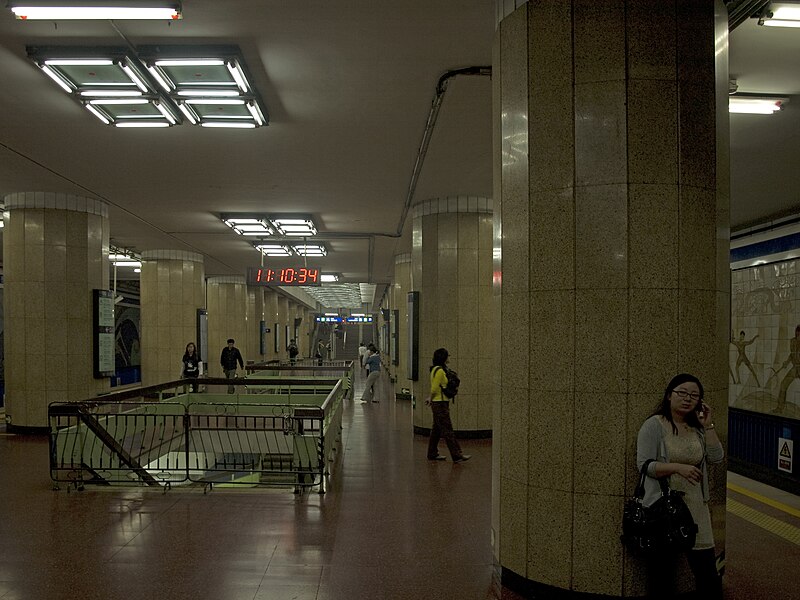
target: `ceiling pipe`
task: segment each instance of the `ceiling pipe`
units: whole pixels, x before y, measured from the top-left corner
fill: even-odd
[[[726,3],[728,10],[729,31],[733,31],[737,27],[750,18],[759,16],[764,9],[769,5],[770,0],[731,0]]]
[[[387,237],[401,237],[407,216],[412,204],[419,177],[421,173],[424,161],[448,84],[451,79],[460,75],[477,76],[491,76],[492,70],[491,66],[475,66],[447,71],[439,79],[437,83],[435,93],[413,169],[407,192],[406,199],[395,234]]]

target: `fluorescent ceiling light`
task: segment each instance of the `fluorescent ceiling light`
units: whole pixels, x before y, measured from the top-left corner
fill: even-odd
[[[90,97],[135,97],[143,95],[141,91],[127,90],[85,90],[80,93],[81,96]]]
[[[186,89],[178,91],[178,95],[184,97],[207,97],[205,98],[214,97],[238,97],[240,93],[236,90],[212,90],[208,89],[196,90],[184,90]],[[243,104],[243,99],[238,102]]]
[[[161,121],[120,121],[115,123],[115,126],[121,128],[153,128],[170,127],[169,123]]]
[[[166,59],[164,60],[157,60],[155,63],[156,66],[165,67],[188,66],[221,66],[226,63],[221,59]]]
[[[66,92],[71,94],[74,90],[54,71],[50,67],[46,65],[42,65],[41,68],[43,72],[60,86]]]
[[[772,2],[766,11],[759,19],[758,24],[773,27],[791,27],[796,28],[800,27],[800,5],[777,2]]]
[[[148,92],[148,89],[143,82],[139,76],[126,64],[121,64],[121,68],[125,73],[142,92]]]
[[[93,106],[89,104],[88,104],[86,105],[85,105],[87,109],[105,124],[107,125],[111,122],[103,115]]]
[[[134,268],[134,272],[137,273],[141,273],[141,268]]]
[[[169,84],[161,75],[158,69],[152,67],[148,67],[148,71],[150,72],[153,77],[162,88],[165,92],[171,92],[172,88]]]
[[[186,104],[209,105],[241,105],[245,104],[245,101],[241,99],[225,98],[187,98],[185,101]]]
[[[193,125],[197,124],[197,120],[190,110],[182,103],[177,105],[181,111],[187,119]]]
[[[148,104],[149,100],[142,98],[128,98],[124,99],[120,98],[116,98],[114,99],[102,99],[90,100],[88,104],[95,105],[125,105],[144,104]]]
[[[339,280],[339,276],[336,274],[327,274],[323,273],[322,275],[321,273],[321,282],[325,283],[329,283],[336,282]]]
[[[134,267],[141,268],[141,261],[126,260],[128,261],[122,260],[114,261],[112,264],[117,267]]]
[[[109,20],[134,19],[141,20],[174,20],[182,18],[180,4],[176,2],[133,1],[123,2],[116,0],[81,0],[56,2],[54,1],[20,0],[9,2],[8,6],[18,19],[23,20],[92,20],[96,19]]]
[[[233,122],[202,122],[201,126],[205,127],[218,128],[254,128],[257,126],[253,123],[249,123],[239,122],[231,121]]]
[[[109,59],[50,59],[43,62],[45,65],[58,66],[105,66],[112,65],[113,61]]]
[[[228,62],[226,65],[231,75],[238,86],[242,92],[246,93],[249,91],[249,87],[244,76],[244,75],[239,66],[238,63],[232,62]]]
[[[729,112],[741,114],[758,114],[769,115],[781,110],[783,105],[788,102],[787,98],[748,96],[740,96],[734,95],[729,97]]]

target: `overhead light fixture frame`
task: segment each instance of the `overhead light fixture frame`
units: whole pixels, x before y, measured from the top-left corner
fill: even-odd
[[[800,28],[800,2],[784,2],[771,2],[758,16],[758,25],[770,27],[779,27]]]
[[[127,19],[142,20],[182,20],[182,7],[180,1],[170,0],[79,0],[75,1],[59,0],[9,0],[7,6],[18,20],[48,20],[52,21],[65,20],[123,20]]]

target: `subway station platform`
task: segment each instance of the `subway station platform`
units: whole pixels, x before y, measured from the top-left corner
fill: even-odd
[[[473,459],[463,464],[426,461],[426,439],[412,435],[410,402],[393,400],[387,380],[381,381],[380,403],[359,403],[364,381],[359,375],[354,399],[346,402],[342,445],[325,496],[312,491],[297,496],[289,489],[167,491],[88,487],[82,492],[53,491],[48,475],[48,438],[0,434],[0,600],[144,599],[305,600],[395,599],[516,600],[522,597],[509,590],[493,587],[490,530],[491,490],[491,440],[466,440],[461,443]],[[729,472],[725,599],[800,599],[800,499]]]

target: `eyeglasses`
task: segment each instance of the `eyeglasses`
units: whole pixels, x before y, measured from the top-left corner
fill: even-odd
[[[689,398],[695,402],[701,398],[700,394],[692,392],[692,393],[682,390],[673,390],[673,393],[677,395],[680,399],[684,400]]]

